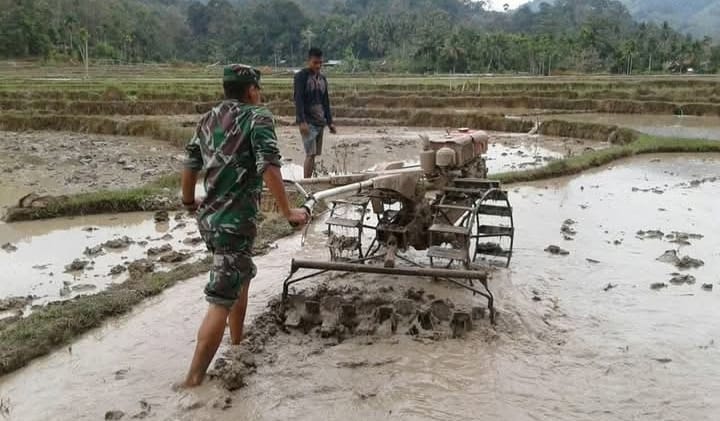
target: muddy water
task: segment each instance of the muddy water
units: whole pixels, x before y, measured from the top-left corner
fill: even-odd
[[[720,240],[716,227],[718,182],[688,183],[720,172],[720,157],[662,155],[622,161],[608,168],[557,182],[517,187],[512,194],[517,230],[516,252],[511,270],[495,272],[491,285],[497,293],[501,314],[495,335],[481,329],[469,339],[422,344],[405,337],[368,346],[342,344],[315,355],[309,352],[279,355],[276,364],[263,367],[246,388],[232,394],[233,407],[225,411],[212,409],[208,402],[223,395],[212,383],[189,395],[172,393],[170,384],[182,377],[192,350],[194,333],[205,307],[200,291],[204,277],[185,282],[136,309],[133,313],[73,343],[72,353],[59,351],[0,381],[0,396],[10,403],[10,419],[99,419],[109,409],[123,410],[130,416],[140,411],[140,400],[151,403],[157,419],[385,419],[476,419],[481,416],[489,419],[630,420],[681,419],[714,419],[720,408],[714,392],[720,389],[720,368],[714,363],[719,354],[720,329],[717,324],[720,295]],[[298,248],[298,238],[280,241],[278,250],[256,260],[261,273],[251,288],[251,314],[258,314],[268,297],[278,292],[289,261]],[[651,290],[652,282],[668,282],[676,267],[654,260],[666,250],[675,248],[706,263],[702,268],[682,272],[697,277],[696,284]],[[639,239],[635,232],[649,229],[705,234],[682,248],[664,239]],[[559,228],[568,217],[576,221],[574,240],[564,240]],[[542,251],[551,243],[570,251],[567,257],[554,256]],[[341,361],[385,362],[371,367],[343,368]],[[702,290],[702,283],[715,284],[714,292]],[[189,412],[182,408],[196,403],[202,407]],[[320,246],[313,240],[306,246],[312,250]]]
[[[18,249],[13,252],[0,251],[0,265],[3,269],[0,275],[0,297],[32,295],[38,297],[33,304],[41,304],[59,299],[71,298],[76,295],[97,292],[113,282],[122,282],[128,277],[126,273],[115,276],[109,274],[111,267],[146,257],[147,248],[169,244],[176,250],[198,251],[202,247],[183,244],[183,240],[189,236],[197,235],[194,220],[188,217],[180,221],[171,220],[167,223],[157,224],[153,221],[153,215],[149,213],[131,213],[127,214],[65,218],[0,225],[3,243],[10,242]],[[85,247],[95,247],[109,240],[116,239],[124,236],[130,237],[135,243],[119,249],[106,249],[96,256],[84,255]],[[77,258],[91,262],[88,268],[82,271],[66,272],[65,267]],[[85,285],[85,290],[78,290],[78,285]],[[164,269],[161,264],[157,269]]]
[[[317,158],[319,171],[333,173],[346,173],[363,171],[381,164],[395,161],[416,162],[421,148],[420,136],[441,137],[446,135],[446,131],[435,128],[371,127],[348,127],[339,129],[338,135],[325,134],[323,142],[323,155]],[[586,147],[603,147],[600,143],[580,140],[518,134],[497,133],[493,132],[490,136],[491,148],[489,154],[489,164],[491,171],[504,171],[521,167],[541,165],[545,157],[556,158],[571,152],[575,154],[582,152]],[[278,127],[280,148],[286,164],[303,165],[304,153],[296,127]],[[518,155],[518,150],[522,150],[522,154]]]
[[[720,140],[720,118],[714,117],[651,115],[636,115],[585,113],[583,114],[563,114],[541,117],[545,119],[554,119],[604,124],[617,125],[634,129],[644,133],[660,136]]]

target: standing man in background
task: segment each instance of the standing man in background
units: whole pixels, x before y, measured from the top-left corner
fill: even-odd
[[[324,129],[326,125],[332,134],[336,134],[336,129],[333,124],[328,91],[328,85],[326,77],[321,72],[323,61],[323,52],[317,48],[309,49],[307,67],[296,74],[294,80],[294,98],[296,110],[296,122],[299,127],[306,156],[304,163],[304,178],[312,178],[315,168],[315,157],[322,154],[322,148]]]

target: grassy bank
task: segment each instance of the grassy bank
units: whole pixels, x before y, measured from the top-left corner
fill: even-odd
[[[535,181],[577,174],[586,170],[602,166],[619,159],[641,154],[658,153],[720,153],[720,142],[708,140],[700,140],[658,137],[646,135],[641,135],[635,140],[625,145],[615,145],[605,149],[586,153],[576,156],[552,162],[541,168],[523,171],[509,172],[493,175],[492,178],[497,179],[506,184]]]
[[[160,186],[171,182],[169,177],[146,187],[124,190],[118,190],[102,191],[66,196],[51,197],[44,200],[43,206],[17,207],[10,207],[2,218],[6,222],[14,222],[52,218],[64,216],[78,216],[94,214],[145,211],[168,210],[178,209],[178,200],[175,193],[179,185],[179,180],[175,182],[174,189]]]
[[[171,271],[151,274],[139,279],[130,279],[121,284],[114,285],[99,294],[80,296],[68,301],[52,303],[34,312],[29,316],[5,327],[0,332],[0,376],[21,368],[34,359],[47,354],[57,348],[67,344],[77,336],[101,325],[104,320],[129,312],[132,308],[146,298],[157,295],[182,280],[188,279],[209,271],[212,262],[208,257],[199,262],[181,265]],[[256,245],[256,253],[265,253],[271,243],[294,232],[282,217],[271,215],[260,223]],[[198,289],[197,294],[203,293]]]

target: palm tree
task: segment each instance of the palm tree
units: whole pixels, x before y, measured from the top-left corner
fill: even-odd
[[[308,50],[313,47],[312,46],[312,41],[314,37],[315,39],[315,34],[314,34],[309,27],[302,32],[302,36],[305,41],[307,45]]]

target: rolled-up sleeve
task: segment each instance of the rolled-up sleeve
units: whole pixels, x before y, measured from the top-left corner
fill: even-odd
[[[257,169],[257,173],[262,174],[270,165],[281,167],[281,158],[276,136],[273,116],[268,110],[260,110],[254,117],[252,132],[250,136],[253,150],[255,154]]]
[[[184,168],[190,170],[197,171],[201,171],[204,165],[201,148],[200,124],[190,140],[185,147],[186,155],[184,163]]]

